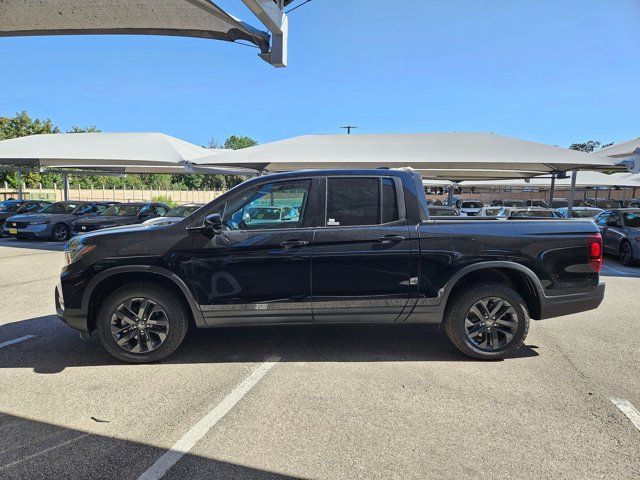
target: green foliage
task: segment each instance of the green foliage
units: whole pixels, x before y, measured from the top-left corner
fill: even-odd
[[[157,202],[166,203],[169,207],[173,208],[178,205],[178,203],[173,201],[172,199],[166,196],[161,195],[153,197],[152,196],[152,201]]]
[[[571,144],[569,148],[575,150],[590,153],[605,147],[612,145],[614,143],[603,144],[599,141],[590,140],[582,143],[575,143]]]
[[[167,190],[226,190],[242,182],[243,178],[239,176],[209,175],[131,174],[125,177],[103,176],[70,175],[69,179],[71,188],[123,188]],[[0,140],[45,133],[60,133],[59,128],[53,125],[51,120],[31,119],[26,112],[21,112],[12,117],[0,117]],[[55,183],[58,188],[62,188],[62,175],[53,173],[40,173],[32,171],[25,171],[22,176],[24,182],[27,188],[37,188],[41,183],[44,188],[53,188]],[[257,145],[257,141],[247,136],[240,136],[232,135],[222,144],[214,140],[210,141],[206,148],[215,148],[238,149]],[[0,170],[0,186],[5,180],[11,188],[17,188],[17,174]],[[98,132],[102,131],[94,125],[84,127],[72,126],[66,133]]]

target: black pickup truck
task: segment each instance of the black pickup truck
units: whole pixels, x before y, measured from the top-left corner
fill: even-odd
[[[258,177],[241,184],[179,222],[168,225],[138,225],[80,235],[67,244],[65,266],[54,295],[60,318],[87,338],[94,330],[103,345],[116,358],[131,362],[157,361],[171,354],[184,339],[188,326],[207,327],[277,324],[334,323],[440,323],[460,352],[478,359],[498,359],[513,353],[523,344],[531,319],[543,319],[595,309],[603,299],[605,285],[598,280],[602,262],[602,240],[594,222],[567,220],[501,219],[477,217],[430,217],[419,173],[390,170],[334,170],[292,172]]]

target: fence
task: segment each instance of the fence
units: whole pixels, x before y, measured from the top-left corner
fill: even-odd
[[[69,192],[69,200],[115,201],[120,202],[150,201],[158,197],[162,197],[178,204],[187,203],[207,203],[221,195],[224,191],[186,190],[146,189],[116,188],[100,188],[87,189],[71,188]],[[64,199],[64,193],[62,189],[55,188],[51,189],[39,188],[23,188],[23,196],[27,199],[41,199],[53,201],[60,201]],[[0,188],[0,199],[17,198],[17,189],[6,188]]]

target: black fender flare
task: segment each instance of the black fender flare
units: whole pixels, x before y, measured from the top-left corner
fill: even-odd
[[[90,300],[96,287],[105,280],[115,275],[126,273],[142,273],[152,275],[160,276],[172,282],[182,293],[187,301],[197,326],[202,327],[206,326],[206,322],[198,304],[185,282],[177,275],[173,272],[165,268],[157,266],[135,265],[129,266],[121,266],[112,268],[99,273],[90,280],[85,290],[82,301],[82,311],[87,312],[89,311]]]
[[[515,262],[509,261],[486,261],[466,266],[454,274],[444,287],[440,290],[439,295],[442,307],[446,306],[449,296],[456,284],[468,274],[475,271],[486,269],[495,269],[495,268],[515,270],[525,275],[527,279],[531,282],[536,291],[539,302],[542,302],[546,296],[539,278],[532,270],[525,266]]]

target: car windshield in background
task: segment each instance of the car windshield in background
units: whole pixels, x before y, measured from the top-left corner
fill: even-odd
[[[75,202],[59,202],[50,205],[41,210],[41,213],[54,214],[71,214],[75,209],[82,204]]]
[[[478,209],[483,208],[484,205],[480,202],[470,201],[464,201],[462,202],[461,203],[461,208],[463,208]]]
[[[17,212],[21,205],[19,203],[13,202],[1,202],[0,205],[0,212]]]
[[[520,217],[543,218],[553,218],[554,216],[553,212],[549,210],[534,210],[536,211],[528,210],[516,210],[510,212],[510,217]]]
[[[623,215],[624,221],[624,225],[628,227],[635,228],[639,228],[640,226],[640,212],[635,212],[631,213],[624,213]]]
[[[166,217],[180,217],[184,218],[188,216],[202,207],[198,205],[199,206],[179,206],[172,209],[167,213]]]
[[[572,217],[575,218],[591,218],[593,217],[597,214],[601,212],[601,210],[599,209],[587,209],[583,210],[572,210]]]
[[[508,207],[520,207],[525,206],[525,202],[523,201],[506,200],[503,202],[503,206]]]
[[[440,208],[428,208],[429,216],[433,217],[444,216],[458,216],[458,212],[454,209]]]
[[[99,215],[106,216],[136,216],[142,207],[142,205],[115,205],[110,207]]]

